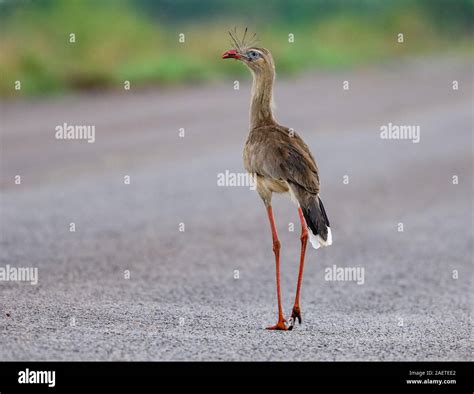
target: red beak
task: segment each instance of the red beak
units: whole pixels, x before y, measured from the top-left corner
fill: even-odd
[[[235,50],[228,50],[222,54],[222,59],[230,59],[228,58],[240,59],[241,57],[237,51]]]

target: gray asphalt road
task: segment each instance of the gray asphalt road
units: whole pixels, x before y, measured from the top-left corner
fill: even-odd
[[[472,138],[473,122],[472,69],[469,61],[456,59],[425,59],[353,72],[318,73],[293,80],[279,80],[276,88],[277,118],[300,132],[314,152],[322,175],[322,196],[332,223],[334,246],[308,253],[302,292],[303,325],[290,332],[268,332],[262,328],[277,321],[272,245],[265,210],[256,193],[245,187],[217,187],[217,173],[242,171],[241,150],[247,134],[248,79],[234,92],[232,83],[167,90],[156,90],[42,99],[20,99],[2,103],[1,240],[0,266],[38,267],[39,285],[0,281],[0,360],[472,360]],[[282,281],[285,312],[290,314],[296,285],[299,248],[298,215],[288,198],[277,197],[273,203],[282,244]],[[96,143],[54,140],[54,126],[64,123],[96,125]],[[421,126],[421,142],[380,139],[380,126],[389,123]],[[364,267],[365,283],[325,280],[325,268],[332,267]],[[22,185],[14,185],[14,175],[22,175]],[[351,83],[348,92],[341,89],[344,79]],[[452,80],[459,80],[459,91],[452,90]],[[124,185],[123,176],[131,175],[131,185]],[[69,232],[69,222],[76,223],[76,232]],[[178,138],[179,128],[185,128],[185,138]],[[297,231],[288,231],[293,222]]]

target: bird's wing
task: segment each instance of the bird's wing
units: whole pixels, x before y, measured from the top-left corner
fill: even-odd
[[[272,132],[268,134],[267,146],[265,158],[263,165],[264,172],[273,178],[283,180],[297,184],[310,193],[315,194],[319,193],[320,185],[318,168],[314,159],[308,147],[301,138],[294,132],[290,133],[288,129],[281,127],[276,128],[274,126]]]

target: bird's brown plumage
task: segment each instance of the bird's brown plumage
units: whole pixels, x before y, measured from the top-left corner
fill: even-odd
[[[255,174],[259,177],[277,181],[281,181],[299,186],[308,193],[315,195],[319,194],[319,181],[318,168],[312,155],[304,141],[292,129],[276,124],[253,128],[249,134],[244,149],[243,155],[245,168],[250,173]],[[281,192],[278,190],[271,190],[274,192]],[[285,191],[289,191],[287,187]]]
[[[247,29],[242,40],[237,39],[236,32],[230,33],[235,49],[225,52],[223,58],[232,58],[243,61],[250,70],[253,76],[250,110],[250,133],[244,149],[244,164],[247,171],[257,175],[257,190],[268,208],[271,204],[271,197],[273,192],[289,192],[296,199],[302,210],[307,223],[311,230],[314,237],[319,236],[320,243],[316,238],[311,238],[311,243],[317,248],[321,244],[331,244],[332,240],[326,213],[319,197],[320,185],[318,167],[308,147],[296,132],[278,124],[273,115],[272,107],[273,103],[273,85],[275,77],[275,68],[273,59],[270,51],[264,48],[250,47],[245,41]]]
[[[250,111],[250,132],[243,151],[244,165],[247,171],[257,175],[257,190],[267,207],[271,204],[272,192],[280,193],[289,192],[302,208],[309,226],[315,236],[319,235],[323,244],[328,240],[328,230],[329,222],[319,199],[320,183],[318,168],[314,158],[305,142],[294,130],[279,124],[274,118],[272,109],[273,101],[273,85],[275,77],[275,71],[274,62],[270,52],[264,48],[245,48],[246,53],[256,52],[259,56],[255,59],[251,59],[248,55],[242,54],[241,59],[247,64],[253,75],[253,80]]]

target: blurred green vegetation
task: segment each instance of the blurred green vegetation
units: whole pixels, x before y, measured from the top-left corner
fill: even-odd
[[[375,62],[387,62],[404,55],[469,49],[472,39],[472,15],[474,0],[398,0],[303,0],[299,1],[283,0],[230,0],[226,1],[214,0],[132,0],[126,1],[45,0],[34,2],[5,2],[0,5],[0,96],[15,95],[14,81],[20,80],[22,84],[21,94],[40,94],[78,89],[121,88],[125,80],[129,80],[134,86],[199,81],[245,73],[245,69],[232,61],[222,62],[219,55],[230,46],[226,31],[235,26],[242,28],[247,26],[259,36],[259,45],[270,48],[276,60],[277,72],[281,74],[295,73],[310,68],[330,68],[353,67]],[[404,33],[405,44],[397,43],[398,32]],[[185,33],[185,43],[178,43],[179,33]],[[295,43],[288,43],[288,33],[294,34]],[[70,32],[75,34],[76,43],[69,43]]]

